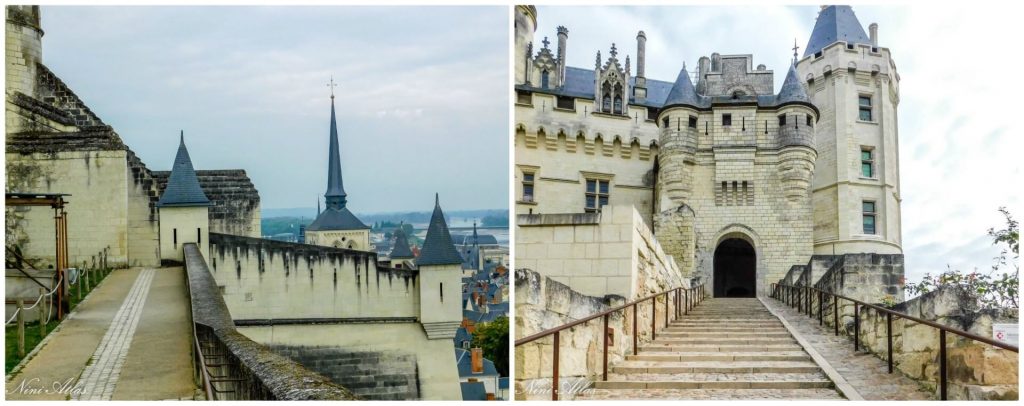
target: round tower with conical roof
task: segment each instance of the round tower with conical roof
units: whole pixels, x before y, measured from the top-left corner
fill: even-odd
[[[182,131],[178,149],[167,184],[157,204],[159,211],[160,256],[162,260],[184,261],[183,246],[188,243],[196,243],[204,257],[209,259],[209,208],[212,204],[201,187],[185,144]]]

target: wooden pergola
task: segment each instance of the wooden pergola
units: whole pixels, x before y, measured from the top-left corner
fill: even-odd
[[[49,206],[54,210],[56,251],[55,260],[55,271],[59,277],[54,278],[59,281],[57,296],[61,299],[57,301],[57,320],[63,319],[63,302],[64,294],[62,273],[68,266],[67,231],[67,214],[64,207],[69,203],[64,199],[71,194],[14,193],[5,193],[5,203],[7,207],[20,206]]]

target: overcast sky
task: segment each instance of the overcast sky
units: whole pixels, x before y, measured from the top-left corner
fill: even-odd
[[[168,170],[172,164],[181,128],[197,169],[244,168],[260,192],[263,208],[313,207],[326,190],[330,75],[338,82],[336,102],[344,179],[351,210],[362,213],[432,210],[435,191],[446,209],[508,208],[508,10],[498,7],[42,7],[43,61],[154,170]]]
[[[1005,224],[996,208],[1007,205],[1019,220],[1024,214],[1020,209],[1020,156],[1019,97],[1019,84],[1012,74],[1020,65],[1005,58],[1014,46],[1005,39],[1014,38],[1020,23],[1010,10],[961,3],[957,6],[928,4],[918,7],[853,6],[864,28],[873,21],[879,23],[879,45],[890,48],[900,76],[899,139],[902,190],[903,242],[908,279],[916,281],[925,273],[946,270],[946,263],[957,269],[988,271],[997,252],[985,230]],[[820,7],[745,6],[733,7],[539,7],[537,42],[547,35],[555,45],[555,27],[562,24],[569,29],[567,57],[570,66],[593,68],[596,50],[606,59],[611,43],[616,43],[622,61],[628,53],[635,67],[637,30],[646,31],[647,77],[673,82],[684,61],[692,70],[700,57],[715,52],[723,54],[754,54],[754,64],[764,64],[775,72],[776,90],[781,85],[791,59],[794,37],[803,52]]]

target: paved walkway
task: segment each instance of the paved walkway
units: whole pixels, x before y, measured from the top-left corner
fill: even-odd
[[[191,331],[182,268],[116,270],[108,276],[58,329],[49,335],[35,355],[18,371],[7,377],[5,398],[11,400],[62,400],[71,399],[94,400],[127,399],[191,399],[194,393],[190,360]]]
[[[766,298],[762,301],[774,312],[784,318],[844,379],[866,400],[934,400],[933,396],[927,391],[921,388],[916,382],[896,371],[892,374],[888,373],[887,362],[865,351],[854,352],[852,339],[844,335],[834,336],[834,330],[827,327],[820,327],[816,318],[811,318],[772,298]]]

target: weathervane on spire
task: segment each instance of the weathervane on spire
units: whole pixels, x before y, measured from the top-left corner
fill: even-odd
[[[794,47],[792,48],[793,50],[793,62],[794,64],[797,62],[798,58],[798,51],[799,47],[797,45],[797,41],[795,37],[794,40]]]
[[[330,83],[326,85],[330,88],[331,94],[331,96],[330,96],[332,100],[335,98],[334,93],[334,88],[338,86],[338,85],[333,82],[333,74],[330,79]]]

